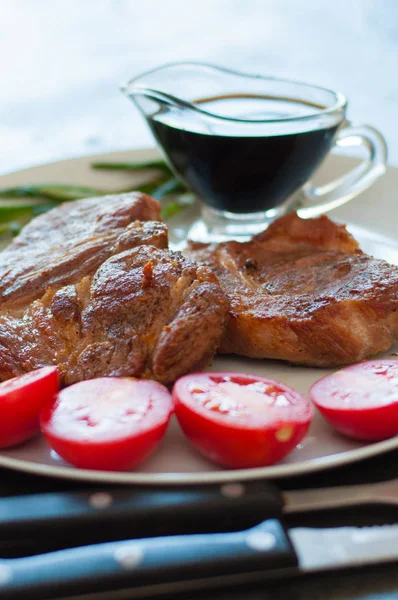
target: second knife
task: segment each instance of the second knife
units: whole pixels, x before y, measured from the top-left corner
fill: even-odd
[[[385,503],[398,505],[398,478],[382,483],[280,492],[277,487],[268,482],[232,483],[216,486],[209,486],[174,488],[110,488],[80,492],[49,493],[0,498],[0,549],[9,553],[18,552],[22,544],[29,545],[29,541],[36,546],[40,540],[41,549],[70,546],[100,541],[139,537],[193,533],[201,531],[229,531],[252,525],[264,519],[287,513],[346,507],[351,505]]]

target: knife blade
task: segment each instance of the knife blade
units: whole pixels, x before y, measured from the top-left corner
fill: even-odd
[[[323,487],[322,488],[298,490],[283,492],[284,512],[288,513],[303,512],[315,510],[324,510],[369,504],[381,504],[398,505],[398,478],[376,483],[347,486]]]
[[[324,529],[295,528],[287,532],[278,519],[268,519],[255,527],[237,532],[185,535],[113,542],[63,550],[42,555],[0,561],[0,595],[3,600],[21,600],[25,598],[45,600],[52,598],[72,598],[99,592],[130,590],[134,597],[152,597],[160,588],[172,592],[183,588],[185,592],[202,585],[206,587],[251,579],[283,577],[337,568],[343,568],[398,560],[398,525],[366,527],[347,527]]]

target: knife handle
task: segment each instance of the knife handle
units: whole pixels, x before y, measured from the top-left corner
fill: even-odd
[[[281,517],[283,502],[278,487],[263,481],[254,482],[204,486],[186,486],[179,488],[136,488],[126,487],[98,489],[81,492],[50,493],[0,498],[0,549],[6,545],[8,549],[18,545],[26,540],[34,540],[38,545],[38,551],[47,551],[58,547],[50,544],[58,537],[61,547],[130,538],[240,529],[256,524],[266,517]]]
[[[19,600],[28,596],[30,600],[69,597],[100,591],[116,590],[126,588],[136,590],[162,584],[179,584],[183,581],[218,578],[223,576],[274,571],[279,569],[297,566],[297,557],[289,539],[280,521],[271,518],[253,528],[238,532],[174,536],[113,542],[68,549],[31,557],[0,560],[0,587],[2,600]]]

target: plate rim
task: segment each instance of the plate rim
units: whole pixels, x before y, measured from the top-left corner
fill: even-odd
[[[391,450],[398,449],[398,436],[377,442],[371,443],[364,442],[363,446],[329,455],[300,461],[247,469],[225,469],[210,471],[188,472],[149,472],[145,473],[132,471],[124,472],[80,469],[71,465],[60,465],[34,462],[27,460],[3,455],[0,448],[0,466],[25,473],[70,480],[109,484],[140,485],[165,485],[169,486],[225,483],[233,481],[248,481],[262,479],[281,479],[314,473],[353,463],[382,454]],[[48,162],[1,174],[0,178],[21,173],[26,173],[32,170],[40,170],[50,166],[61,165],[68,163],[85,163],[103,156],[112,161],[112,156],[124,154],[134,155],[159,153],[155,147],[145,147],[78,156]],[[339,155],[340,160],[353,161],[353,157],[349,156]],[[384,238],[375,231],[359,226],[377,237]],[[398,243],[387,234],[385,238],[396,247]],[[398,172],[397,168],[389,164],[388,168]]]
[[[80,469],[72,466],[60,466],[31,462],[1,455],[0,450],[0,466],[27,473],[78,481],[92,482],[109,484],[164,485],[195,485],[227,483],[237,481],[252,481],[260,479],[280,479],[305,475],[353,463],[382,454],[391,450],[398,449],[398,436],[385,440],[368,444],[362,447],[314,459],[309,459],[295,463],[280,464],[256,468],[190,473],[137,473],[133,471],[123,472]]]

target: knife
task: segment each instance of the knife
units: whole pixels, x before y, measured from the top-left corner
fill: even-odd
[[[3,555],[12,556],[23,552],[28,553],[31,547],[40,552],[58,548],[126,538],[147,537],[204,531],[220,531],[242,528],[260,522],[265,517],[279,516],[283,500],[277,487],[267,482],[257,481],[243,484],[231,483],[220,485],[198,486],[175,488],[118,488],[94,489],[85,491],[36,494],[0,498],[0,549]]]
[[[0,549],[17,549],[22,545],[33,545],[40,550],[53,549],[58,538],[61,547],[86,544],[106,540],[184,533],[244,528],[259,522],[266,517],[277,517],[283,512],[288,513],[337,508],[363,504],[398,504],[398,478],[380,483],[280,492],[277,487],[266,481],[242,483],[236,482],[223,485],[158,489],[154,488],[108,488],[103,491],[96,489],[80,492],[49,493],[0,498]]]
[[[352,567],[398,560],[398,525],[365,527],[345,527],[324,529],[294,528],[287,532],[279,519],[269,519],[252,528],[236,532],[173,536],[111,542],[63,550],[24,558],[0,560],[0,597],[4,600],[67,598],[71,599],[111,591],[115,598],[123,590],[123,597],[152,597],[156,594],[191,590],[269,578],[285,577],[331,569]]]

